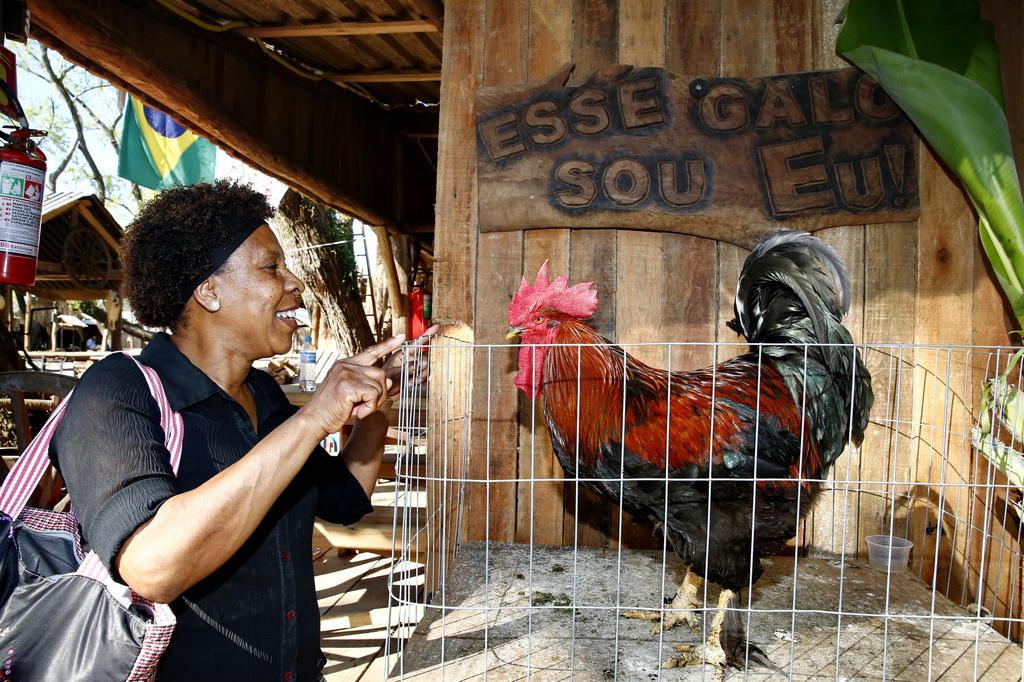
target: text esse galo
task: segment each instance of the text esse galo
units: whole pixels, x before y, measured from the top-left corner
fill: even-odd
[[[660,79],[643,78],[622,83],[608,90],[590,87],[579,88],[568,100],[542,99],[485,120],[478,125],[479,137],[492,161],[500,161],[556,145],[572,135],[590,138],[610,132],[635,131],[665,124],[664,99]],[[711,84],[700,98],[696,111],[698,120],[708,134],[719,135],[750,130],[767,131],[780,122],[793,126],[805,126],[808,121],[807,110],[814,124],[849,124],[854,118],[853,108],[864,118],[879,121],[889,120],[899,115],[899,110],[868,75],[861,75],[854,84],[852,106],[834,106],[825,75],[811,78],[807,82],[808,101],[801,104],[786,79],[768,80],[756,109],[752,113],[747,94],[737,83],[726,81]],[[659,179],[654,183],[665,203],[680,207],[691,206],[699,202],[705,191],[705,175],[702,161],[684,161],[682,172],[686,189],[680,191],[676,163],[667,160],[658,164]],[[554,170],[555,178],[576,191],[555,191],[555,199],[570,209],[591,203],[598,188],[594,182],[580,180],[597,172],[589,161],[573,159],[561,162]],[[611,162],[604,170],[602,186],[614,203],[625,204],[642,198],[641,194],[620,188],[606,176],[612,171],[626,170],[634,175],[648,173],[642,165],[627,158]],[[650,178],[645,176],[639,183],[650,186]],[[613,121],[613,107],[617,109],[618,121]]]

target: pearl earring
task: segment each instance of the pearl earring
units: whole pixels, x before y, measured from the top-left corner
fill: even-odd
[[[219,310],[221,306],[220,302],[217,300],[215,300],[210,303],[210,309],[215,312]]]

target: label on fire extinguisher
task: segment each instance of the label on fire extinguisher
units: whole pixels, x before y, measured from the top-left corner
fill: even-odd
[[[39,239],[41,210],[43,191],[44,171],[30,166],[3,160],[0,164],[0,251],[31,257],[37,257]]]

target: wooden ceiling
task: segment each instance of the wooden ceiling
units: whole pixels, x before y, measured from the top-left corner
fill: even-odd
[[[443,7],[441,0],[168,0],[167,4],[178,5],[209,21],[232,25],[234,32],[265,43],[314,73],[321,73],[324,78],[361,94],[386,107],[436,106],[439,98],[442,46]]]
[[[442,0],[29,0],[32,36],[120,88],[175,116],[180,122],[243,161],[284,182],[314,200],[371,224],[428,239],[433,227],[437,155],[438,107],[443,17]]]

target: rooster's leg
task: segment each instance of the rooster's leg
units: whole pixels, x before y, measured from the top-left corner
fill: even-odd
[[[700,619],[697,613],[702,602],[701,597],[703,581],[700,576],[691,570],[688,570],[668,607],[665,611],[663,620],[661,611],[628,611],[621,614],[626,618],[656,621],[652,629],[652,634],[658,634],[662,629],[668,630],[681,623],[685,623],[692,630],[700,632]]]
[[[778,670],[762,650],[747,641],[746,630],[738,610],[738,593],[723,588],[719,598],[718,609],[712,622],[707,641],[702,645],[676,645],[675,649],[682,655],[672,658],[665,662],[664,667],[671,668],[682,666],[708,664],[723,668],[727,665],[741,669],[745,668],[744,663],[748,656],[751,664]]]
[[[722,667],[727,663],[727,657],[720,642],[722,627],[725,618],[726,608],[733,593],[727,590],[722,590],[719,600],[718,609],[712,622],[707,641],[702,645],[676,645],[675,649],[682,655],[668,659],[664,664],[664,668],[673,668],[682,666],[699,665],[707,664]]]

